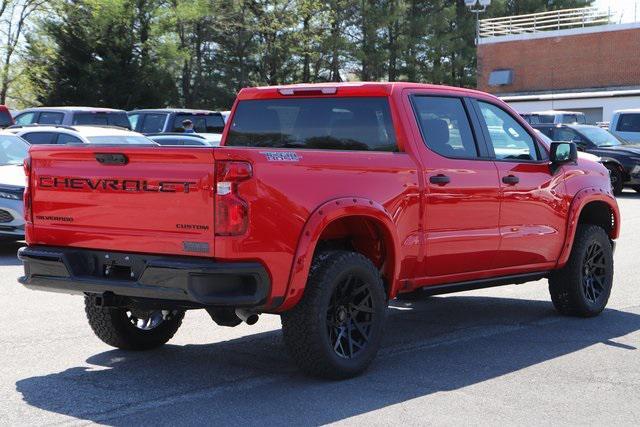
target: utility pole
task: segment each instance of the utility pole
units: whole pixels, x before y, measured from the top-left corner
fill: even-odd
[[[487,7],[491,4],[491,0],[465,0],[465,5],[469,8],[470,12],[475,13],[475,20],[476,32],[475,41],[476,47],[479,43],[480,33],[479,14],[482,13],[486,12]]]

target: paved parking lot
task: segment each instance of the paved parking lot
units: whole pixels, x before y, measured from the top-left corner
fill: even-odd
[[[182,328],[168,346],[156,351],[134,354],[111,349],[95,338],[85,320],[81,297],[25,291],[15,282],[22,269],[14,255],[19,245],[2,243],[0,258],[0,424],[21,425],[95,422],[108,425],[206,424],[317,424],[332,423],[380,425],[395,424],[523,424],[527,425],[576,424],[640,425],[640,282],[637,275],[640,271],[640,196],[630,192],[619,198],[623,217],[623,233],[617,249],[615,286],[608,310],[596,319],[566,319],[555,314],[549,301],[545,281],[433,298],[413,304],[395,304],[391,307],[385,344],[371,370],[360,378],[342,382],[311,380],[299,374],[290,364],[281,341],[278,316],[263,316],[257,326],[228,329],[216,326],[204,312],[188,312]]]

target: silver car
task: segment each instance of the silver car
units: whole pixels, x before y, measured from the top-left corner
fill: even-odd
[[[0,132],[0,238],[18,240],[24,238],[23,199],[23,195],[25,184],[25,178],[23,166],[23,162],[28,152],[29,144],[21,138],[8,132]]]

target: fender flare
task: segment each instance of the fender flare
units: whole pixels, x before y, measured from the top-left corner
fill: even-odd
[[[569,207],[567,227],[565,242],[561,253],[557,263],[556,268],[562,268],[568,261],[574,241],[579,219],[583,209],[590,202],[598,201],[606,203],[612,211],[614,218],[614,226],[609,234],[610,239],[617,239],[620,232],[620,212],[615,197],[611,194],[609,190],[595,187],[591,187],[580,190],[573,199]]]
[[[620,161],[614,158],[610,157],[600,156],[601,162],[606,168],[607,163],[608,164],[616,165],[615,166],[624,176],[625,170],[623,166]]]
[[[355,216],[367,216],[382,225],[385,240],[391,242],[392,247],[387,249],[392,250],[393,268],[393,277],[389,278],[389,295],[396,295],[399,283],[398,277],[400,268],[399,245],[395,225],[390,215],[382,205],[372,200],[356,197],[345,197],[327,201],[314,210],[305,224],[302,230],[293,261],[284,303],[279,307],[277,311],[285,311],[296,305],[302,297],[317,244],[322,233],[331,222],[344,217]]]

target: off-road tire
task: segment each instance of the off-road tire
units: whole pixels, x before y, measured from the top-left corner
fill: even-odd
[[[313,376],[330,379],[343,379],[356,376],[364,371],[370,364],[376,355],[382,340],[388,302],[380,273],[370,260],[359,253],[337,250],[322,252],[314,258],[304,294],[300,302],[292,309],[281,315],[284,341],[290,356],[302,371]],[[368,336],[367,342],[348,358],[339,356],[342,344],[337,351],[332,342],[335,336],[340,343],[340,335],[334,335],[338,327],[331,323],[335,321],[330,314],[337,305],[341,308],[345,305],[336,301],[345,301],[347,290],[343,295],[342,290],[355,288],[355,284],[349,288],[350,277],[358,281],[357,289],[365,287],[371,306],[369,323],[369,333],[360,336]],[[355,325],[348,320],[346,324]],[[354,291],[353,295],[361,295]]]
[[[610,295],[613,281],[613,252],[611,243],[604,229],[595,225],[583,224],[578,227],[569,259],[565,266],[551,275],[549,279],[549,291],[554,306],[558,312],[564,315],[583,317],[591,317],[596,316],[602,312],[606,306]],[[585,283],[588,273],[589,266],[587,261],[588,251],[594,245],[602,248],[602,255],[601,260],[603,267],[601,291],[597,298],[590,299],[588,287]]]
[[[91,297],[85,295],[85,310],[88,321],[95,335],[108,345],[125,350],[141,351],[155,349],[167,343],[174,335],[180,326],[184,316],[184,311],[177,311],[153,329],[147,330],[142,330],[133,325],[127,316],[127,310],[123,308],[104,307],[96,306]]]

